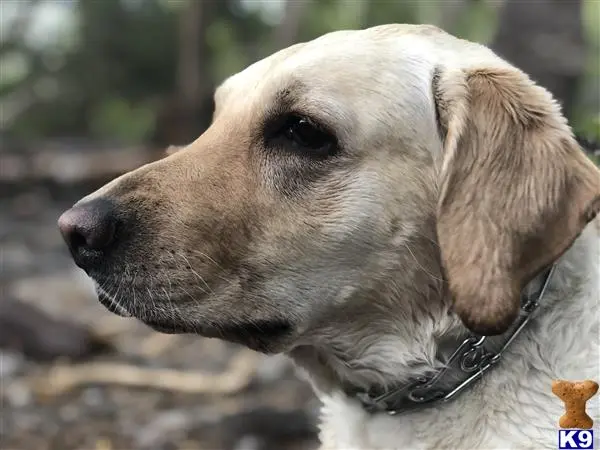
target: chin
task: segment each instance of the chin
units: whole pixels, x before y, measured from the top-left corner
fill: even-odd
[[[259,352],[269,354],[281,353],[288,350],[294,335],[294,327],[291,322],[284,320],[258,320],[234,323],[226,321],[218,322],[205,319],[178,320],[171,317],[160,317],[154,313],[138,317],[142,322],[157,332],[168,334],[194,334],[208,338],[216,338],[242,345]]]
[[[154,307],[150,308],[137,305],[126,299],[117,300],[106,292],[97,284],[96,290],[100,303],[113,313],[123,317],[134,317],[157,332],[168,334],[193,334],[209,338],[216,338],[242,345],[259,352],[271,354],[284,352],[289,350],[297,332],[297,326],[290,319],[279,317],[247,317],[243,319],[233,320],[229,317],[217,317],[213,314],[204,314],[199,311],[186,311],[184,306],[173,310],[172,306],[160,302],[160,308]]]

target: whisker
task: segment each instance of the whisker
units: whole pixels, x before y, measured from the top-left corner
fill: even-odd
[[[169,253],[170,258],[172,259],[175,265],[177,271],[185,272],[187,270],[183,264],[180,264],[180,261],[175,258],[173,253]],[[182,286],[178,286],[179,289],[183,290],[192,301],[200,306],[201,306],[201,303],[192,295],[184,288]],[[170,277],[168,278],[169,282],[169,288],[172,292],[172,285]]]
[[[109,301],[111,306],[122,315],[126,316],[130,316],[130,314],[119,302],[111,293],[107,291],[102,287],[100,283],[95,283],[96,287],[105,298]]]
[[[146,289],[148,293],[148,299],[151,305],[151,307],[149,308],[145,308],[145,314],[149,314],[150,317],[154,317],[153,316],[156,310],[156,305],[153,298],[151,289],[148,286]]]
[[[404,243],[404,247],[409,251],[412,256],[418,267],[433,279],[439,282],[443,282],[444,280],[443,279],[438,277],[429,271],[429,270],[422,266],[416,257],[412,250],[408,244]]]
[[[138,309],[137,305],[136,292],[136,288],[135,283],[137,279],[138,271],[139,270],[135,270],[132,280],[131,284],[132,286],[132,307],[133,311],[137,311]]]
[[[184,259],[187,264],[187,269],[191,271],[206,287],[211,294],[215,294],[214,293],[210,287],[206,282],[192,267],[187,258],[184,254],[177,254],[180,256]]]
[[[217,268],[223,271],[225,271],[226,270],[211,257],[203,252],[198,250],[194,250],[194,253],[196,253],[213,263]]]

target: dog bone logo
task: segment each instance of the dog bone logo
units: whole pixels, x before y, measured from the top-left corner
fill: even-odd
[[[587,380],[580,382],[572,382],[564,380],[554,380],[552,383],[552,392],[562,400],[565,405],[565,414],[559,418],[559,425],[561,428],[578,429],[591,429],[593,425],[593,420],[586,414],[586,402],[595,395],[599,387],[598,383],[591,380]]]

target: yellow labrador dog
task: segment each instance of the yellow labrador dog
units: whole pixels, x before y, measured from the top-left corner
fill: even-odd
[[[77,203],[58,222],[75,260],[97,283],[100,300],[114,312],[135,317],[160,331],[219,337],[267,353],[286,352],[308,375],[323,403],[321,435],[323,449],[459,449],[555,448],[562,402],[550,392],[552,379],[599,379],[600,230],[594,218],[600,208],[600,172],[584,155],[550,94],[486,47],[456,38],[432,26],[386,25],[359,31],[340,31],[280,51],[226,80],[217,90],[213,125],[196,141],[168,157],[125,174]],[[590,416],[600,419],[598,402],[587,405]]]

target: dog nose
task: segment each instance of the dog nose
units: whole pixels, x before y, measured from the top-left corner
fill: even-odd
[[[75,206],[62,214],[58,220],[58,225],[61,233],[77,265],[86,270],[90,268],[94,261],[106,251],[115,242],[116,219],[112,203],[106,200],[98,199]]]

